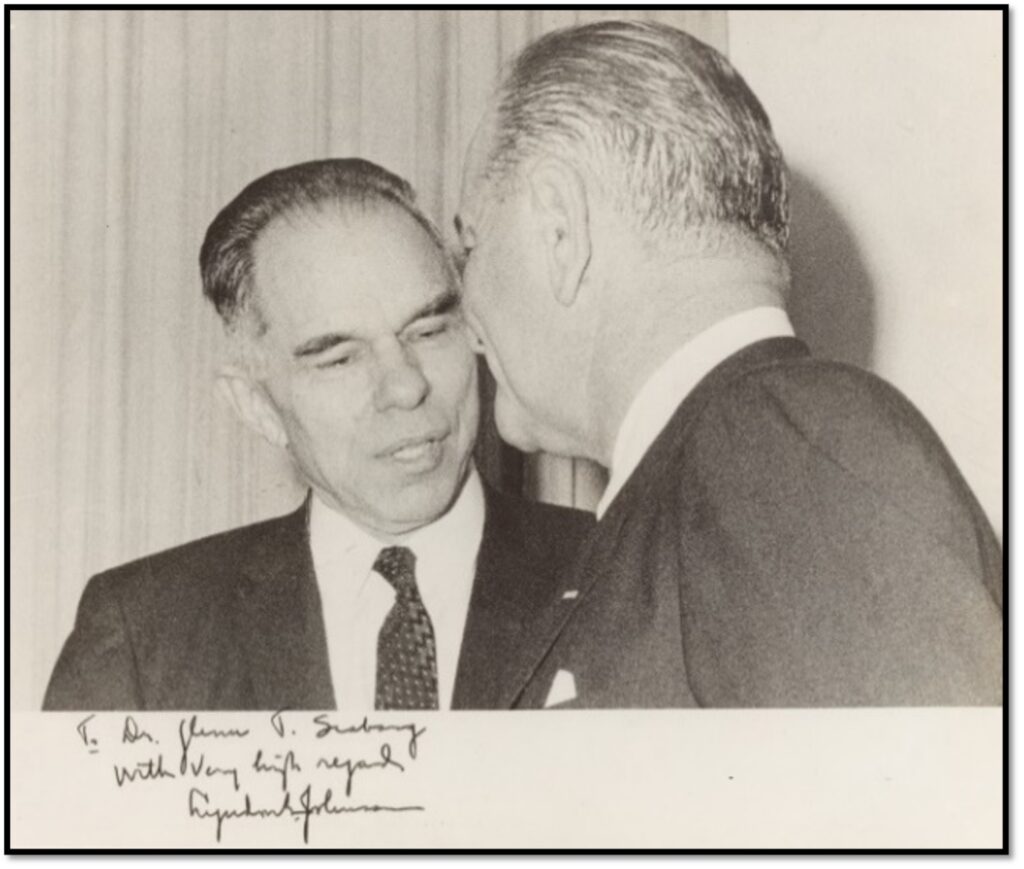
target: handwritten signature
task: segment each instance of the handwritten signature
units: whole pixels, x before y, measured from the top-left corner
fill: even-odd
[[[259,808],[253,806],[252,799],[248,793],[244,794],[242,806],[237,808],[208,808],[210,801],[209,794],[196,788],[189,790],[189,813],[191,817],[216,819],[216,838],[220,843],[225,820],[242,818],[264,818],[288,816],[303,818],[303,842],[308,845],[310,818],[316,815],[334,815],[360,813],[424,811],[424,807],[415,805],[399,806],[371,805],[335,805],[333,791],[327,787],[318,803],[313,800],[312,787],[307,785],[298,798],[299,807],[292,806],[292,792],[286,792],[279,806],[275,808]]]

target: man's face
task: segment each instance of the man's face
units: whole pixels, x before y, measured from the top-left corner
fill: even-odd
[[[559,429],[559,404],[566,400],[560,393],[566,372],[559,371],[557,346],[559,337],[553,328],[539,260],[520,196],[498,197],[487,183],[477,177],[482,151],[479,133],[470,153],[464,177],[460,209],[455,222],[463,252],[464,306],[467,320],[479,340],[496,383],[495,422],[504,439],[524,451],[544,450],[571,455],[572,448]]]
[[[253,257],[256,299],[268,328],[259,340],[265,364],[261,390],[300,471],[326,501],[372,532],[385,536],[401,534],[434,521],[450,507],[467,475],[478,422],[476,366],[458,304],[459,300],[441,254],[425,230],[407,213],[384,204],[376,211],[345,216],[332,213],[291,216],[270,225],[256,243]]]

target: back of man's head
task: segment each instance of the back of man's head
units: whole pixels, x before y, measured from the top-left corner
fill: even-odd
[[[250,183],[220,212],[208,228],[200,253],[200,266],[204,294],[212,303],[228,329],[233,331],[242,327],[258,335],[265,329],[254,287],[254,248],[261,235],[275,220],[322,214],[348,216],[389,206],[398,208],[410,215],[421,225],[447,259],[446,247],[438,230],[417,204],[414,190],[406,180],[369,161],[357,158],[319,160],[298,164],[270,172]]]
[[[768,118],[754,94],[721,54],[682,31],[660,24],[612,21],[590,24],[553,32],[531,44],[519,55],[499,87],[488,156],[483,173],[486,180],[500,184],[514,181],[516,167],[529,158],[552,153],[570,159],[610,200],[619,213],[630,216],[637,231],[652,240],[675,240],[688,230],[736,229],[778,255],[784,250],[788,233],[788,205],[785,167]]]

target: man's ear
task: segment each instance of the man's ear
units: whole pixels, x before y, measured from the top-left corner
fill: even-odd
[[[248,427],[272,444],[284,448],[288,445],[287,434],[276,409],[264,391],[262,385],[247,372],[236,366],[226,366],[217,374],[216,381],[217,389],[232,408],[239,419]]]
[[[533,164],[528,171],[528,178],[532,216],[537,230],[541,235],[549,277],[554,295],[561,304],[569,306],[575,302],[591,257],[590,215],[587,189],[581,174],[566,162],[556,158],[544,158]]]

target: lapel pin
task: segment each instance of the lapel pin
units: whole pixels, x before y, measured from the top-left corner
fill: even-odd
[[[572,600],[577,598],[579,593],[578,590],[569,590],[564,592],[562,596],[562,600]]]

